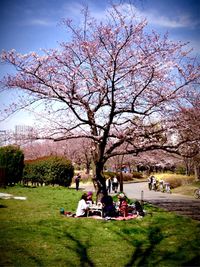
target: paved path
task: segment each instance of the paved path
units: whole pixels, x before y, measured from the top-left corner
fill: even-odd
[[[147,182],[142,182],[140,183],[132,183],[124,184],[124,191],[128,197],[132,199],[136,199],[141,200],[141,196],[143,195],[143,199],[144,201],[159,200],[186,200],[191,199],[189,200],[194,200],[194,198],[189,196],[185,196],[180,194],[176,194],[172,193],[173,194],[158,192],[160,191],[155,192],[154,190],[149,191]]]

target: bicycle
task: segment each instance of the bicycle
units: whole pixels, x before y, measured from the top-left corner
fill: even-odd
[[[200,188],[196,189],[194,191],[194,196],[196,199],[200,198]]]

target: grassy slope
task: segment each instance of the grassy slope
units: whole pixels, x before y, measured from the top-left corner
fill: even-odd
[[[110,267],[133,266],[197,266],[200,261],[200,223],[189,219],[147,206],[146,209],[152,211],[153,215],[148,215],[140,220],[137,219],[129,221],[111,221],[97,220],[86,218],[68,218],[58,213],[62,206],[66,210],[75,211],[81,192],[77,192],[71,189],[46,187],[38,188],[30,188],[14,187],[0,191],[10,193],[20,196],[27,196],[27,201],[13,200],[0,200],[0,236],[1,240],[0,245],[0,266],[67,266],[112,266]]]

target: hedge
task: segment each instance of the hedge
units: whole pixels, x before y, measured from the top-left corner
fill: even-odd
[[[49,156],[51,157],[47,157],[33,161],[29,162],[26,162],[24,172],[23,178],[23,182],[27,184],[30,182],[35,185],[49,184],[53,185],[57,184],[63,186],[70,186],[74,173],[74,169],[71,163],[72,162],[67,159],[62,157],[54,156]]]
[[[19,147],[8,145],[10,146],[0,147],[0,168],[5,171],[5,181],[6,185],[10,185],[18,183],[20,180],[21,182],[23,172],[24,164],[24,156],[23,151],[18,148]]]

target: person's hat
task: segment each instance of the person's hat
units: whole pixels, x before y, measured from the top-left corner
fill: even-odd
[[[125,198],[125,194],[123,193],[119,193],[118,197],[121,198]]]

